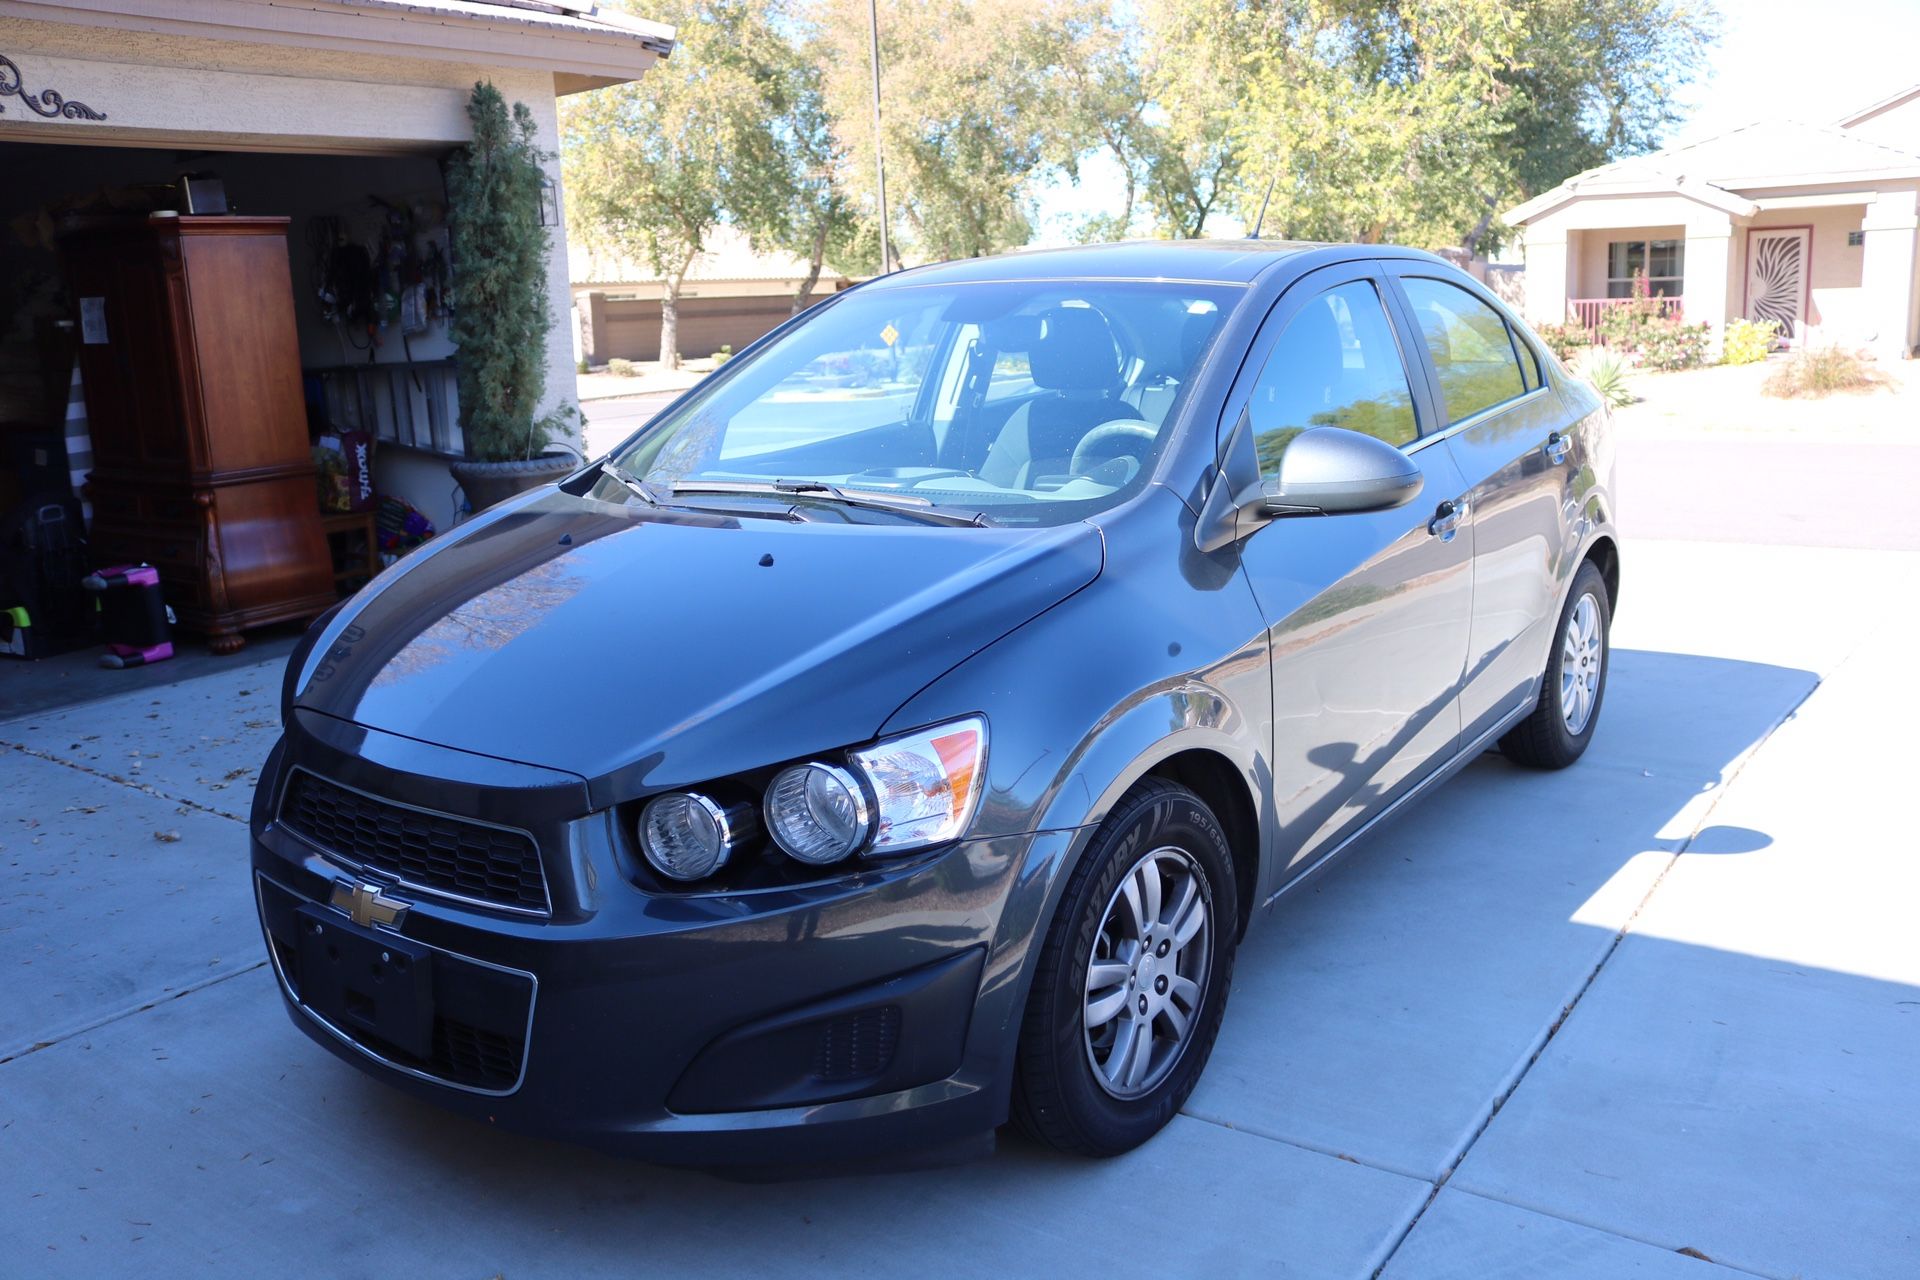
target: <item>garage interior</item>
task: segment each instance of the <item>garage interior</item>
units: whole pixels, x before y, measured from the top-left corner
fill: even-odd
[[[186,677],[242,647],[258,658],[286,651],[310,619],[464,513],[446,463],[462,455],[448,319],[453,301],[441,153],[343,154],[196,150],[0,140],[0,373],[0,715]],[[101,569],[151,564],[172,626],[150,625],[155,589],[114,579],[91,593],[73,583]],[[173,656],[157,652],[155,626],[168,633]]]

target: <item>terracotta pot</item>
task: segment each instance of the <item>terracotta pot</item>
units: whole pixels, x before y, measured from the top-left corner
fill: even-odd
[[[578,467],[580,461],[570,455],[546,455],[529,460],[498,462],[464,460],[450,464],[450,471],[465,493],[471,510],[475,513],[524,491],[557,481]]]

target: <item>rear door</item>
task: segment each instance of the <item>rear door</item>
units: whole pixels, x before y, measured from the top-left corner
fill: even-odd
[[[1467,668],[1460,698],[1463,741],[1470,743],[1493,730],[1515,708],[1531,703],[1557,617],[1560,593],[1577,540],[1572,533],[1578,510],[1569,416],[1543,373],[1543,360],[1490,296],[1463,276],[1417,262],[1384,263],[1425,357],[1423,362],[1446,450],[1464,477],[1474,553],[1472,619]]]
[[[1222,439],[1247,413],[1264,477],[1274,476],[1290,440],[1309,426],[1332,426],[1371,434],[1406,450],[1424,472],[1424,487],[1410,504],[1389,511],[1274,520],[1242,543],[1243,565],[1269,626],[1274,712],[1273,792],[1284,846],[1273,891],[1451,757],[1458,740],[1457,685],[1465,660],[1471,609],[1470,539],[1440,509],[1465,492],[1461,476],[1445,448],[1422,448],[1423,427],[1436,425],[1408,332],[1391,321],[1383,275],[1370,263],[1325,268],[1294,283],[1268,318],[1226,405]]]

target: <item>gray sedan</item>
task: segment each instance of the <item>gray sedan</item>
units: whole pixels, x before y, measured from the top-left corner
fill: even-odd
[[[1238,944],[1260,908],[1301,885],[1369,830],[1484,750],[1542,769],[1574,763],[1597,731],[1619,575],[1606,410],[1493,295],[1437,257],[1409,250],[1253,242],[1114,245],[945,264],[879,278],[794,318],[567,481],[502,503],[407,560],[316,626],[287,669],[284,731],[255,797],[252,865],[264,932],[292,1021],[325,1048],[396,1085],[495,1123],[681,1163],[808,1161],[947,1144],[976,1150],[1009,1118],[1060,1149],[1110,1155],[1144,1142],[1178,1111],[1204,1068],[1224,1013]]]

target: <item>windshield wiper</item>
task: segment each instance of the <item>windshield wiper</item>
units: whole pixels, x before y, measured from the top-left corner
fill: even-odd
[[[883,511],[916,519],[926,523],[959,527],[987,527],[995,523],[983,512],[936,508],[927,498],[909,495],[845,489],[827,482],[810,480],[760,482],[704,481],[671,482],[667,487],[673,496],[697,494],[734,494],[829,501],[856,508]]]
[[[601,461],[599,465],[602,471],[619,482],[648,505],[658,507],[665,505],[653,490],[648,487],[647,483],[634,476],[609,458]]]

